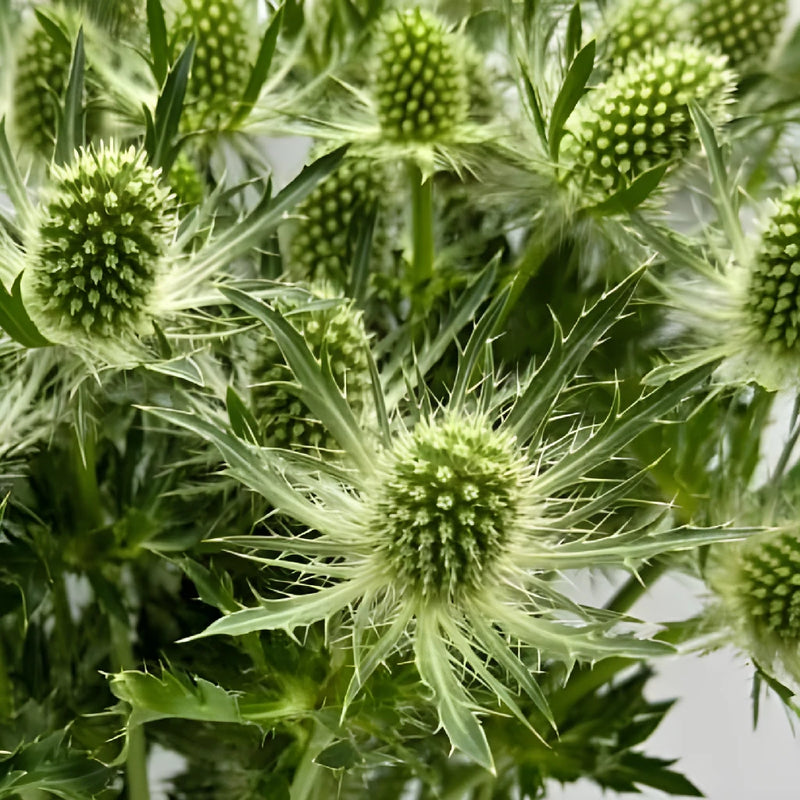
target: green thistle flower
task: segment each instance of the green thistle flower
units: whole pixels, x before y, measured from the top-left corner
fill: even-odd
[[[255,18],[251,13],[251,4],[240,0],[183,0],[172,31],[172,40],[183,45],[194,35],[196,43],[191,73],[186,96],[186,118],[192,128],[224,125],[244,93],[251,72],[251,58],[254,42],[252,33],[255,29]]]
[[[54,341],[119,339],[148,329],[151,297],[172,232],[169,191],[159,183],[159,176],[145,162],[144,154],[132,148],[124,151],[102,145],[99,149],[81,149],[71,164],[52,167],[52,183],[39,214],[38,226],[29,249],[29,261],[22,278],[26,307],[41,331]]]
[[[792,350],[797,343],[800,330],[800,184],[788,188],[775,203],[775,208],[769,219],[763,235],[760,250],[752,268],[747,304],[752,321],[761,333],[765,342],[774,343],[779,349]]]
[[[292,377],[277,345],[272,339],[261,344],[254,358],[251,373],[254,384],[251,391],[255,415],[261,426],[265,446],[306,449],[311,448],[333,451],[341,449],[335,437],[328,433],[309,408],[287,383]],[[300,309],[297,302],[282,300],[278,304],[284,313],[292,312],[290,318],[317,359],[325,352],[336,384],[347,397],[355,413],[362,415],[369,395],[370,377],[366,354],[367,341],[361,313],[350,303],[340,303],[309,310]],[[313,293],[319,298],[332,298],[332,291],[318,287]]]
[[[46,157],[51,155],[55,138],[58,109],[67,85],[72,54],[71,45],[66,36],[56,36],[44,29],[37,18],[29,27],[16,59],[14,83],[13,121],[16,137],[20,143]]]
[[[688,23],[685,0],[619,0],[612,7],[600,39],[604,60],[616,70],[623,69],[633,54],[640,54],[654,48],[659,49],[664,48],[677,39],[681,39]]]
[[[457,38],[446,30],[440,20],[419,8],[389,14],[385,19],[378,44],[379,63],[374,80],[374,89],[382,131],[388,138],[401,141],[432,142],[444,138],[467,119],[469,107],[466,67]]]
[[[650,394],[601,425],[556,434],[558,398],[578,364],[553,356],[522,381],[483,380],[478,398],[467,393],[471,368],[457,374],[450,404],[434,410],[426,402],[403,413],[397,405],[408,390],[390,391],[375,406],[378,424],[364,426],[288,319],[246,293],[228,290],[227,297],[269,325],[316,418],[323,421],[347,455],[346,469],[321,453],[305,455],[252,445],[232,434],[209,408],[207,415],[159,408],[155,414],[205,437],[223,452],[233,476],[266,498],[279,511],[314,534],[236,539],[235,544],[284,555],[276,557],[249,556],[258,562],[295,571],[304,590],[234,612],[212,624],[200,636],[282,629],[290,631],[339,614],[352,625],[355,673],[341,703],[345,711],[372,673],[393,656],[406,660],[412,648],[420,679],[432,692],[442,724],[453,745],[489,770],[494,764],[469,686],[479,682],[530,728],[516,698],[520,688],[551,723],[553,719],[531,666],[550,659],[572,664],[612,656],[644,657],[669,650],[668,646],[617,632],[614,616],[576,605],[561,593],[553,580],[560,570],[634,564],[659,553],[732,537],[731,531],[644,529],[627,515],[628,527],[605,531],[620,487],[597,476],[610,458],[683,397],[707,371],[688,376]],[[566,358],[600,338],[617,318],[637,281],[631,276],[585,314],[559,348]],[[487,341],[469,343],[480,352]],[[310,592],[306,578],[320,581]]]
[[[713,548],[707,577],[710,587],[719,595],[725,620],[735,630],[740,645],[754,656],[759,665],[771,671],[782,667],[800,682],[800,541],[795,527],[753,534],[741,543]]]
[[[631,59],[630,63],[623,71],[615,73],[605,84],[590,92],[583,103],[570,120],[568,134],[563,140],[561,163],[573,167],[570,177],[594,189],[596,193],[608,195],[626,187],[637,177],[651,168],[665,163],[674,164],[685,155],[697,137],[688,110],[689,101],[694,100],[701,104],[712,119],[720,121],[724,112],[724,104],[733,87],[732,74],[725,69],[725,59],[689,44],[674,44]]]
[[[354,235],[353,225],[363,219],[377,200],[377,190],[380,180],[376,173],[377,167],[370,161],[360,158],[348,158],[323,181],[319,183],[297,210],[298,219],[294,228],[290,244],[291,259],[301,277],[314,280],[331,281],[346,287],[353,255]]]
[[[694,0],[690,27],[699,42],[708,47],[714,47],[727,56],[731,67],[740,72],[754,65],[766,61],[779,35],[788,12],[787,0]]]

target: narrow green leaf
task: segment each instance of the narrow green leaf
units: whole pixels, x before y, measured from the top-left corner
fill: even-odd
[[[441,723],[452,745],[478,764],[494,774],[495,770],[492,755],[484,732],[476,717],[470,710],[471,701],[453,671],[449,654],[440,634],[438,622],[432,613],[418,615],[415,642],[416,663],[421,678],[433,692]]]
[[[72,159],[77,149],[84,143],[85,135],[85,119],[83,105],[85,56],[83,27],[78,33],[73,53],[68,82],[64,97],[63,111],[57,128],[54,158],[55,163],[62,165],[69,163]]]
[[[354,298],[358,304],[363,306],[366,300],[373,238],[377,217],[377,207],[373,206],[365,218],[360,221],[357,230],[356,240],[348,285],[348,296]]]
[[[610,327],[618,320],[634,291],[643,272],[641,268],[627,277],[604,295],[589,309],[582,314],[567,336],[563,339],[557,322],[552,346],[544,362],[529,379],[526,387],[515,403],[504,424],[513,429],[521,441],[526,441],[537,434],[546,421],[562,390],[575,375],[578,368]]]
[[[22,276],[20,272],[13,285],[10,295],[0,282],[0,325],[13,339],[26,347],[33,348],[48,346],[51,344],[38,330],[28,315],[23,303],[21,295],[20,282]]]
[[[160,0],[148,0],[146,9],[150,48],[152,72],[158,87],[162,87],[166,78],[169,65],[169,52],[164,11]]]
[[[153,127],[148,129],[144,145],[149,158],[149,163],[154,169],[161,168],[165,174],[169,171],[178,153],[178,148],[175,143],[178,134],[187,84],[195,49],[195,40],[192,36],[168,74],[157,102],[153,120]]]
[[[34,214],[34,208],[28,196],[25,184],[19,171],[8,141],[5,128],[5,116],[0,121],[0,183],[8,195],[18,215],[21,227],[25,227],[26,223],[32,219]]]
[[[274,13],[262,40],[258,55],[252,70],[240,104],[233,117],[232,124],[237,124],[246,118],[257,101],[270,69],[283,17],[283,4]]]
[[[374,454],[364,445],[365,437],[353,412],[329,371],[312,354],[301,334],[281,315],[263,302],[237,289],[221,287],[221,292],[234,304],[268,326],[300,386],[299,395],[313,413],[353,459],[369,474],[374,468]]]
[[[529,109],[533,123],[543,149],[547,150],[549,149],[545,119],[536,91],[529,74],[524,64],[520,60],[519,65],[521,71],[525,93],[528,102],[527,105]]]
[[[566,75],[553,107],[547,138],[552,159],[557,162],[560,143],[565,131],[564,126],[584,92],[588,80],[593,70],[596,47],[595,39],[586,44],[575,57]]]
[[[46,12],[40,8],[34,8],[34,12],[39,23],[53,43],[54,48],[59,49],[66,53],[72,51],[72,43],[69,38],[60,25],[55,22]]]
[[[620,189],[605,201],[590,208],[593,213],[601,215],[629,214],[649,197],[659,186],[670,164],[665,163],[656,166],[640,174],[627,186]]]
[[[231,426],[234,433],[241,438],[252,443],[257,444],[259,440],[258,423],[248,407],[236,392],[232,386],[228,386],[226,394],[226,405]]]
[[[565,41],[565,53],[567,61],[572,61],[574,55],[581,48],[582,32],[582,20],[580,0],[576,0],[571,10],[568,20]]]
[[[743,230],[739,219],[736,198],[729,181],[727,171],[719,144],[710,118],[696,101],[690,100],[688,106],[708,161],[711,180],[714,191],[714,200],[720,217],[720,221],[740,264],[746,263],[747,253]]]

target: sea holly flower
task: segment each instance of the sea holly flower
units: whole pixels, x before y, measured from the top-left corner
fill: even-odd
[[[568,121],[559,161],[568,171],[567,176],[582,194],[589,192],[599,199],[610,196],[628,186],[647,171],[660,166],[674,167],[698,139],[687,105],[692,101],[703,107],[711,119],[718,122],[724,119],[726,103],[734,86],[733,75],[727,70],[724,58],[690,44],[671,44],[642,55],[633,54],[625,68],[613,74],[606,83],[590,91]]]
[[[800,684],[800,558],[800,540],[795,525],[791,524],[751,535],[746,540],[721,547],[712,547],[705,576],[718,601],[718,607],[711,613],[722,628],[732,631],[735,642],[754,659],[758,667],[781,679],[786,675],[796,685]]]
[[[448,403],[438,408],[426,400],[408,410],[398,406],[397,393],[375,384],[377,423],[364,428],[326,368],[313,355],[295,328],[274,309],[236,289],[226,294],[243,309],[270,326],[312,412],[336,438],[344,452],[342,460],[259,446],[233,434],[211,409],[151,411],[200,435],[220,448],[233,476],[265,498],[281,513],[309,529],[309,535],[235,537],[224,544],[279,557],[250,555],[256,562],[296,572],[301,590],[229,613],[198,636],[282,629],[290,632],[338,614],[351,626],[354,674],[342,701],[343,713],[380,664],[413,652],[420,679],[430,690],[443,727],[454,746],[491,771],[493,763],[471,688],[480,684],[530,728],[515,699],[518,686],[552,724],[552,716],[534,675],[543,662],[592,662],[611,655],[637,658],[668,651],[670,647],[622,632],[619,617],[575,604],[552,581],[563,570],[613,565],[634,569],[645,558],[736,535],[730,531],[675,529],[648,516],[605,528],[604,523],[641,475],[618,482],[597,474],[627,443],[682,400],[708,370],[695,373],[646,395],[620,414],[614,408],[602,424],[579,423],[565,430],[559,423],[559,400],[583,359],[619,315],[639,276],[631,276],[585,313],[566,339],[558,334],[548,359],[522,381],[485,380],[476,394],[469,391],[473,371],[504,298],[495,299],[467,345]]]
[[[800,385],[799,341],[800,309],[800,185],[790,185],[771,203],[771,210],[763,224],[760,237],[754,242],[745,240],[735,220],[729,214],[733,252],[718,253],[715,264],[709,263],[677,236],[645,226],[645,235],[652,234],[654,244],[662,243],[674,253],[676,266],[681,263],[690,270],[677,278],[657,282],[670,310],[670,318],[680,329],[682,335],[670,346],[673,362],[659,367],[649,375],[652,381],[662,381],[702,363],[720,361],[715,377],[721,385],[740,385],[753,381],[769,391],[794,388]]]
[[[362,417],[371,393],[371,380],[366,352],[367,339],[362,312],[323,285],[314,285],[310,301],[303,304],[289,296],[276,300],[276,305],[292,322],[316,358],[321,358],[324,353],[337,386],[348,399],[348,403],[358,418]],[[333,452],[340,449],[336,439],[327,432],[299,396],[291,381],[292,375],[275,340],[264,338],[262,329],[251,359],[251,395],[255,418],[263,432],[263,445],[302,450],[316,448]]]

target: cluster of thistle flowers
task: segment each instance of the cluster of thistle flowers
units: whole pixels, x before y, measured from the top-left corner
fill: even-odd
[[[620,416],[564,430],[561,414],[573,378],[586,355],[616,322],[636,284],[631,277],[602,296],[538,366],[515,376],[495,375],[484,357],[504,295],[493,301],[464,350],[447,400],[404,401],[406,389],[424,381],[424,355],[396,381],[384,380],[372,363],[362,312],[337,297],[355,253],[352,231],[377,194],[371,164],[347,159],[295,209],[289,251],[297,270],[338,284],[334,293],[314,287],[299,305],[283,297],[269,305],[235,287],[212,299],[215,307],[231,300],[270,329],[247,360],[258,436],[238,436],[214,412],[156,411],[162,418],[202,436],[219,448],[236,478],[309,530],[307,535],[270,535],[252,546],[273,554],[259,562],[300,574],[302,592],[227,614],[200,635],[295,629],[341,614],[351,621],[356,669],[340,704],[346,709],[381,663],[413,654],[420,678],[430,690],[443,728],[453,745],[490,770],[495,765],[475,695],[480,686],[530,728],[526,702],[555,724],[531,664],[590,662],[609,656],[649,657],[670,650],[662,643],[620,633],[616,616],[572,604],[552,580],[560,570],[621,566],[733,536],[720,530],[667,529],[635,516],[609,533],[602,526],[629,485],[595,476],[652,422],[676,407],[709,370],[688,368],[716,360],[717,352],[675,362],[673,375]],[[196,285],[253,248],[235,251],[231,242],[255,241],[251,225],[186,255],[171,192],[141,151],[104,144],[78,150],[71,163],[50,167],[49,184],[35,213],[20,199],[18,216],[31,216],[23,245],[9,245],[9,252],[23,255],[22,291],[28,316],[45,340],[125,361],[141,338],[151,334],[166,312],[182,312],[198,300],[184,284]],[[630,54],[623,69],[610,57],[605,81],[587,91],[565,123],[552,189],[590,208],[631,188],[639,177],[658,168],[676,169],[698,142],[690,110],[697,105],[717,124],[726,120],[736,77],[725,58],[745,61],[713,43],[708,9],[726,5],[705,3],[692,41],[632,47],[631,37],[649,35],[641,23],[619,40]],[[416,7],[390,10],[379,25],[371,105],[386,151],[415,164],[449,164],[459,149],[489,135],[471,128],[468,70],[459,36],[432,12]],[[789,188],[769,220],[756,257],[722,274],[722,286],[732,285],[730,305],[737,345],[750,347],[749,360],[779,354],[783,368],[797,373],[800,198]],[[741,546],[715,589],[753,635],[779,638],[771,650],[787,663],[798,634],[794,573],[796,540],[770,532]],[[220,128],[230,112],[224,92],[241,98],[247,72],[237,64],[248,28],[235,3],[201,4],[192,0],[176,18],[176,31],[198,37],[185,124]],[[774,11],[765,30],[773,37],[782,5],[768,4]],[[762,20],[742,16],[739,22],[761,30]],[[745,586],[745,600],[729,585]]]

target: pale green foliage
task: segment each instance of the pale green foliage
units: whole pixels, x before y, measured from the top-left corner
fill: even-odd
[[[149,326],[148,311],[163,257],[172,236],[172,213],[167,189],[160,185],[156,173],[145,164],[143,155],[132,147],[126,150],[103,146],[81,150],[72,164],[53,168],[51,183],[38,223],[28,246],[29,266],[25,272],[26,296],[32,313],[43,331],[57,339],[103,339],[136,332]]]

